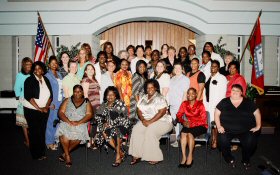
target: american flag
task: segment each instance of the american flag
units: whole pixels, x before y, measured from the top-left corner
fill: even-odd
[[[36,38],[35,43],[35,51],[34,62],[36,61],[40,61],[45,63],[46,61],[48,51],[50,47],[50,42],[48,38],[47,34],[43,27],[43,24],[39,16],[38,19],[38,25]]]

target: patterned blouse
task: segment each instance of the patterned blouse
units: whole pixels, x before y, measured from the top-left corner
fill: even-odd
[[[130,122],[128,118],[128,113],[126,105],[120,100],[115,100],[115,101],[111,107],[108,106],[108,102],[102,103],[99,109],[96,111],[95,118],[97,122],[97,131],[98,131],[96,139],[96,144],[100,146],[102,145],[105,140],[106,139],[112,139],[123,138],[128,132],[130,128]],[[108,123],[109,127],[105,128],[103,124]],[[103,133],[104,131],[107,137],[107,138],[104,138]]]
[[[132,94],[132,76],[130,72],[129,71],[125,71],[121,69],[120,69],[116,74],[114,81],[115,86],[118,87],[120,86],[121,88],[121,94],[119,95],[122,95],[126,106],[127,106],[128,110],[128,114],[130,111],[130,98]]]
[[[92,80],[86,77],[82,81],[82,83],[86,82],[89,83],[88,96],[88,98],[94,110],[96,110],[100,105],[100,95],[99,90],[100,92],[100,86],[97,81]]]
[[[136,73],[134,73],[132,79],[132,95],[130,99],[130,118],[137,119],[137,117],[138,119],[136,110],[137,108],[137,102],[135,96],[139,96],[139,98],[144,95],[144,87],[145,79]]]

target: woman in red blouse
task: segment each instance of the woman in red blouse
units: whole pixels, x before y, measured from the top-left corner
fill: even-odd
[[[181,105],[179,110],[177,114],[177,118],[179,122],[183,125],[183,129],[181,131],[181,136],[180,140],[181,142],[182,156],[182,160],[180,164],[178,165],[179,169],[184,167],[189,168],[192,166],[193,162],[193,153],[195,142],[194,138],[207,132],[208,125],[207,122],[207,115],[203,104],[201,101],[197,101],[197,93],[196,89],[192,88],[188,88],[190,89],[187,92],[187,97],[188,101],[184,101]],[[186,155],[186,148],[187,144],[189,148],[189,152],[187,158]]]

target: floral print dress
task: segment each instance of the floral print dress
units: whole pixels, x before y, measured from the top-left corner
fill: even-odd
[[[120,100],[115,100],[115,101],[111,107],[108,106],[108,102],[102,103],[100,107],[97,111],[95,115],[95,118],[97,122],[97,134],[96,139],[95,141],[98,146],[101,146],[104,142],[106,140],[113,139],[116,141],[117,138],[122,138],[127,134],[129,130],[131,125],[129,120],[128,117],[128,112],[125,103]],[[110,126],[106,128],[104,124],[106,123]],[[104,138],[103,133],[104,132],[108,138]]]

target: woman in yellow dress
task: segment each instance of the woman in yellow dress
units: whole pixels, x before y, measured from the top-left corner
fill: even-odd
[[[122,101],[124,101],[126,106],[127,106],[128,112],[130,111],[130,98],[132,94],[132,75],[130,71],[128,70],[129,68],[129,63],[127,60],[123,59],[121,61],[121,69],[117,72],[115,77],[114,80],[114,84],[115,86],[118,90]]]

